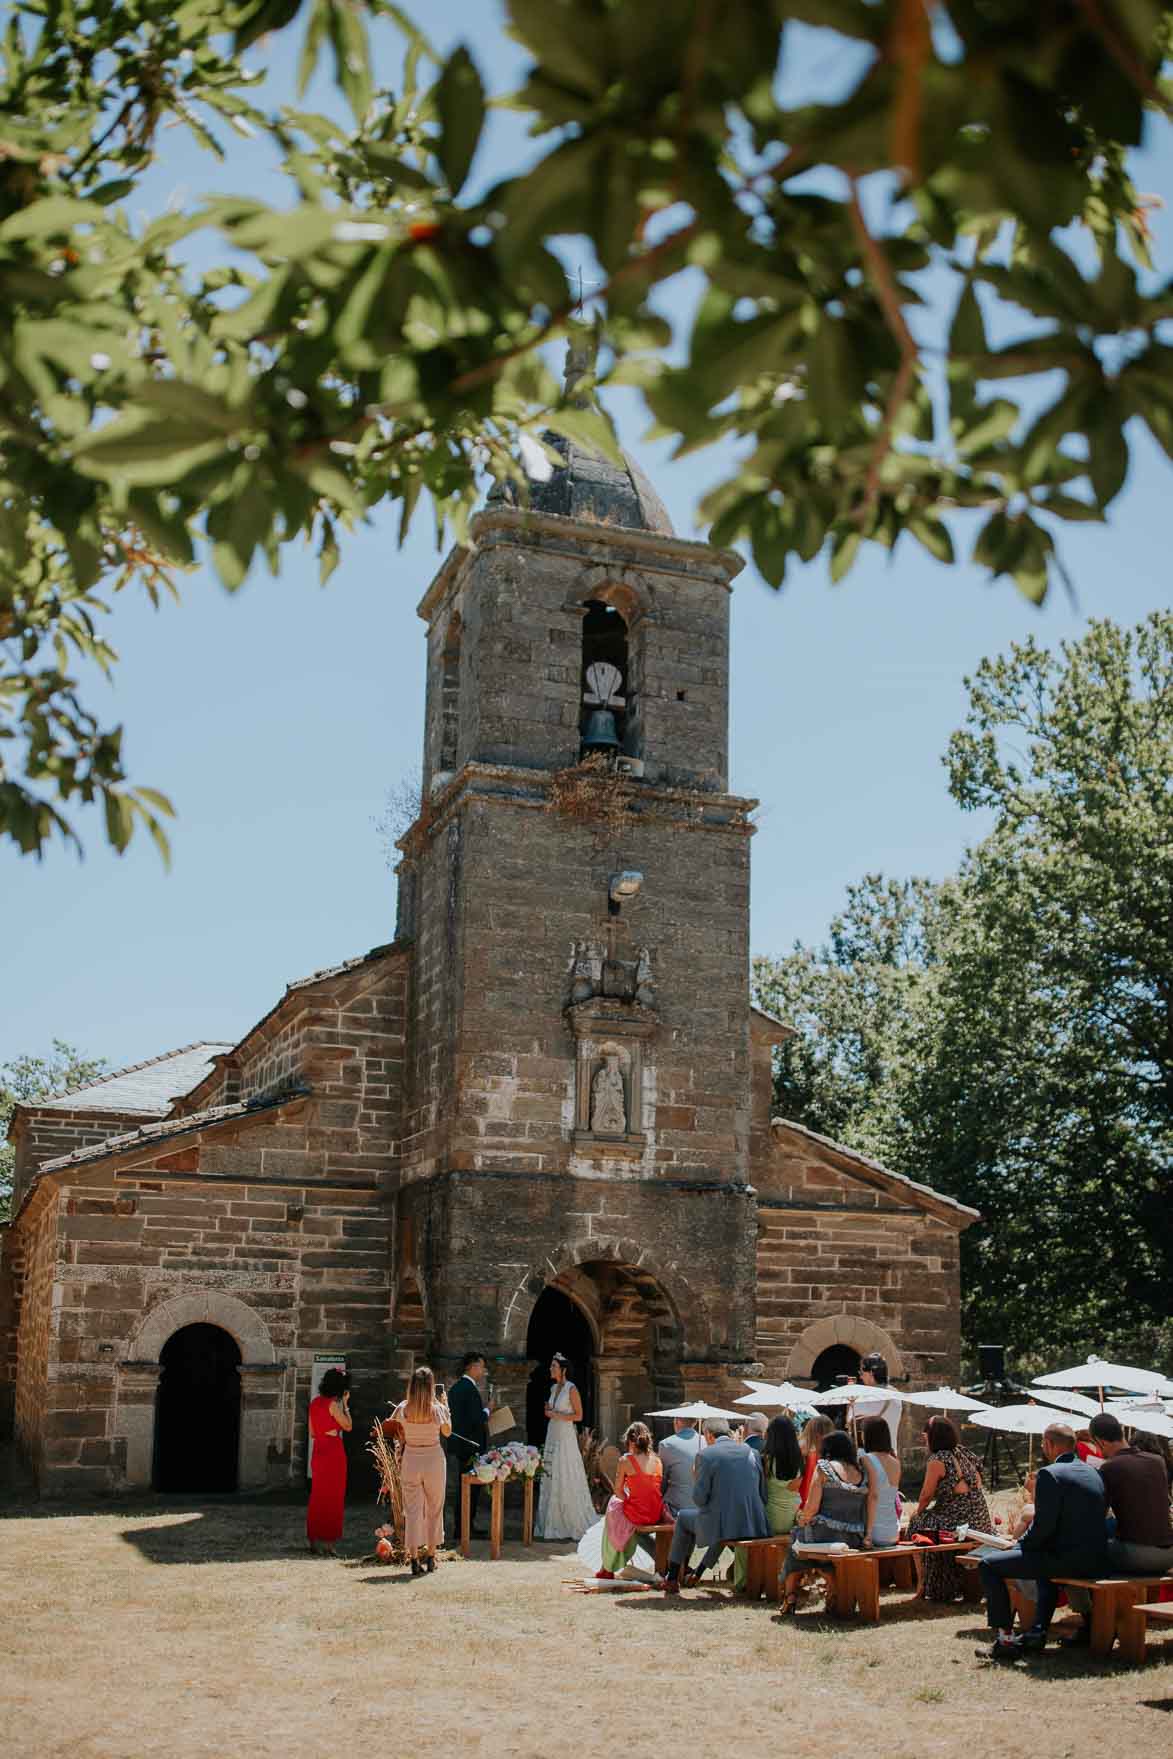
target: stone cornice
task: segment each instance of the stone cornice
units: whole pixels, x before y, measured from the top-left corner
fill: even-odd
[[[469,527],[470,545],[454,545],[417,607],[417,614],[428,623],[475,553],[499,543],[540,543],[550,553],[567,555],[581,561],[602,561],[667,573],[680,573],[680,563],[697,565],[728,588],[746,563],[736,551],[716,548],[703,542],[629,527],[614,527],[526,509],[497,507],[475,514]]]

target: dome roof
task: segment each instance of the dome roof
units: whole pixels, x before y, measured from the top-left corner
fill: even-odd
[[[669,536],[674,535],[672,522],[658,494],[635,460],[624,451],[619,465],[576,441],[547,430],[540,437],[565,463],[553,467],[547,480],[539,481],[526,470],[530,505],[531,510],[616,527],[641,529]],[[490,504],[521,504],[516,483],[498,480],[487,495]]]

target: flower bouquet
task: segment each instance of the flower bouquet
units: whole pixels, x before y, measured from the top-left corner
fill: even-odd
[[[538,1447],[519,1442],[510,1442],[478,1455],[473,1462],[472,1471],[482,1484],[490,1484],[496,1480],[504,1482],[535,1477],[541,1471],[541,1453]]]

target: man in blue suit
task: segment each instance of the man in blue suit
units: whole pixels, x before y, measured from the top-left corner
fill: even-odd
[[[709,1444],[697,1457],[692,1506],[679,1511],[676,1522],[663,1590],[669,1594],[679,1594],[681,1572],[698,1544],[709,1548],[702,1570],[715,1557],[722,1541],[766,1537],[768,1533],[762,1486],[762,1470],[758,1453],[743,1443],[733,1441],[725,1419],[705,1419],[701,1427]]]
[[[987,1549],[979,1552],[980,1574],[987,1598],[987,1621],[996,1634],[991,1656],[1001,1661],[1043,1648],[1058,1599],[1055,1577],[1094,1578],[1107,1572],[1106,1492],[1099,1471],[1077,1458],[1073,1429],[1060,1421],[1049,1426],[1042,1437],[1042,1451],[1047,1464],[1037,1472],[1034,1519],[1018,1544],[1009,1550]],[[1006,1581],[1016,1579],[1034,1580],[1039,1584],[1035,1624],[1019,1637],[1012,1634],[1012,1613]]]

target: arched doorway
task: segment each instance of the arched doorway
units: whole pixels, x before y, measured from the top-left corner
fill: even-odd
[[[571,1360],[570,1377],[578,1389],[582,1400],[584,1426],[593,1427],[595,1419],[595,1340],[590,1323],[582,1309],[564,1291],[551,1284],[542,1291],[532,1310],[527,1331],[526,1354],[536,1362],[530,1374],[526,1394],[526,1433],[528,1441],[539,1446],[544,1442],[547,1426],[544,1409],[550,1385],[549,1364],[554,1353],[559,1350]]]
[[[164,1493],[223,1493],[237,1490],[240,1434],[241,1381],[240,1376],[241,1352],[235,1340],[225,1329],[211,1323],[193,1323],[176,1330],[160,1351],[160,1373],[156,1408],[153,1487]]]
[[[813,1362],[809,1377],[815,1380],[817,1390],[823,1392],[832,1388],[838,1375],[849,1375],[853,1380],[858,1377],[861,1361],[861,1353],[848,1344],[836,1343],[823,1349]]]

